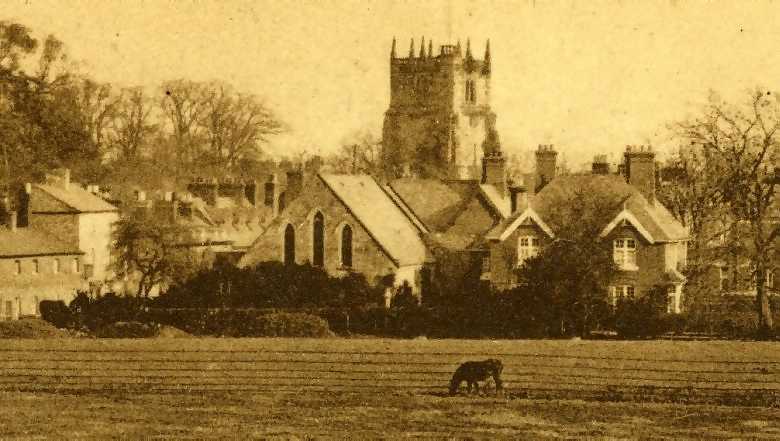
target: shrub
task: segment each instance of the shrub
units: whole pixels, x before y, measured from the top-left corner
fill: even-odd
[[[23,318],[19,320],[7,321],[0,321],[0,338],[49,338],[68,337],[67,332],[57,328],[50,322],[34,318]]]
[[[95,336],[102,338],[145,338],[157,336],[159,329],[157,326],[138,322],[115,322],[115,323],[103,325],[97,328],[95,332]]]
[[[256,327],[258,334],[253,336],[276,337],[326,337],[332,335],[327,322],[323,319],[314,315],[303,313],[286,313],[282,312],[258,316]]]
[[[615,328],[619,335],[629,338],[655,337],[668,331],[670,327],[670,318],[665,312],[667,297],[663,287],[654,287],[650,292],[639,298],[630,297],[620,299],[616,307],[614,322]]]
[[[63,301],[58,301],[44,300],[40,302],[40,311],[42,319],[58,328],[67,328],[73,326],[74,320],[73,314]]]

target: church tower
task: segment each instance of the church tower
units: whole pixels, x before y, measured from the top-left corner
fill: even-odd
[[[485,154],[483,145],[490,132],[495,130],[495,115],[490,108],[491,54],[488,40],[483,60],[476,59],[472,54],[470,40],[466,42],[465,54],[460,45],[441,45],[438,54],[434,55],[432,42],[421,39],[419,53],[412,39],[408,57],[398,57],[394,38],[390,54],[390,69],[391,97],[389,109],[385,113],[383,132],[383,158],[387,177],[391,179],[410,173],[423,177],[480,180],[482,176],[482,159]]]

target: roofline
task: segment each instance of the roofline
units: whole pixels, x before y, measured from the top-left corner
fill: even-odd
[[[118,212],[119,208],[107,202],[98,196],[92,194],[92,196],[101,200],[115,208],[108,210],[92,210],[82,211],[71,205],[66,202],[59,197],[53,194],[45,187],[50,184],[41,183],[33,184],[36,188],[46,193],[51,197],[59,201],[65,205],[69,207],[77,213],[95,213]],[[38,214],[49,214],[58,213],[60,212],[32,212]],[[69,183],[78,187],[83,190],[76,182]],[[74,213],[72,212],[66,212],[69,213]]]
[[[400,262],[397,258],[393,257],[389,251],[384,246],[372,233],[361,219],[357,216],[337,193],[327,182],[321,173],[317,173],[317,177],[321,180],[326,187],[355,220],[360,224],[363,229],[376,244],[380,249],[391,261],[397,268],[401,267]],[[380,185],[373,179],[374,178],[369,176],[378,186]]]
[[[55,252],[41,253],[19,254],[8,254],[6,255],[0,254],[0,259],[5,259],[25,257],[35,257],[58,256],[81,255],[86,254],[82,251],[71,251],[69,252]]]
[[[74,209],[70,211],[31,211],[32,214],[41,215],[45,215],[68,214],[79,214],[102,213],[114,213],[119,212],[119,208],[111,210],[91,210],[83,211]]]
[[[526,210],[511,223],[498,238],[499,241],[504,241],[527,219],[531,219],[551,238],[555,238],[555,235],[551,228],[545,223],[530,205]]]
[[[399,207],[404,214],[422,234],[430,234],[430,230],[411,208],[406,203],[397,191],[391,187],[389,183],[386,185],[382,185],[377,182],[377,184],[390,198],[395,205]]]
[[[424,227],[428,234],[430,234],[431,229],[413,209],[403,199],[403,198],[396,190],[392,185],[392,182],[388,182],[387,187],[391,189],[394,194],[398,195],[398,198],[403,201],[405,206],[407,206],[409,211],[420,223]]]
[[[615,228],[616,228],[621,221],[627,221],[633,225],[637,230],[650,244],[654,244],[656,242],[649,232],[627,208],[618,213],[615,217],[602,231],[599,236],[603,238],[608,235]]]
[[[488,206],[490,206],[498,215],[502,219],[508,218],[504,216],[501,210],[491,199],[484,190],[483,185],[493,185],[491,184],[478,184],[480,194],[486,201]],[[510,210],[509,216],[511,216],[511,208]]]

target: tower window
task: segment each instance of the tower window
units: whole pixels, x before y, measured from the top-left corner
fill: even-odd
[[[476,101],[476,90],[475,85],[473,80],[467,80],[465,84],[465,98],[466,102],[473,103]]]
[[[321,267],[324,266],[324,218],[321,212],[317,212],[314,217],[313,221],[312,254],[312,265]]]
[[[348,225],[344,225],[341,234],[341,266],[347,268],[351,268],[353,264],[353,235],[352,228]]]
[[[283,248],[283,260],[285,265],[291,265],[295,263],[295,232],[294,227],[290,224],[288,224],[285,229],[284,235]]]

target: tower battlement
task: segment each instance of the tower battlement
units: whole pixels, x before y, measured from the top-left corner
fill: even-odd
[[[489,40],[482,60],[473,57],[470,40],[466,40],[465,51],[459,43],[440,45],[438,55],[433,54],[433,41],[422,38],[419,47],[411,40],[407,57],[398,57],[395,38],[390,53],[390,108],[386,111],[383,132],[383,156],[388,168],[388,177],[398,176],[410,168],[415,174],[452,179],[480,179],[482,158],[485,146],[495,145],[483,142],[494,127],[495,116],[490,107],[491,58]]]

